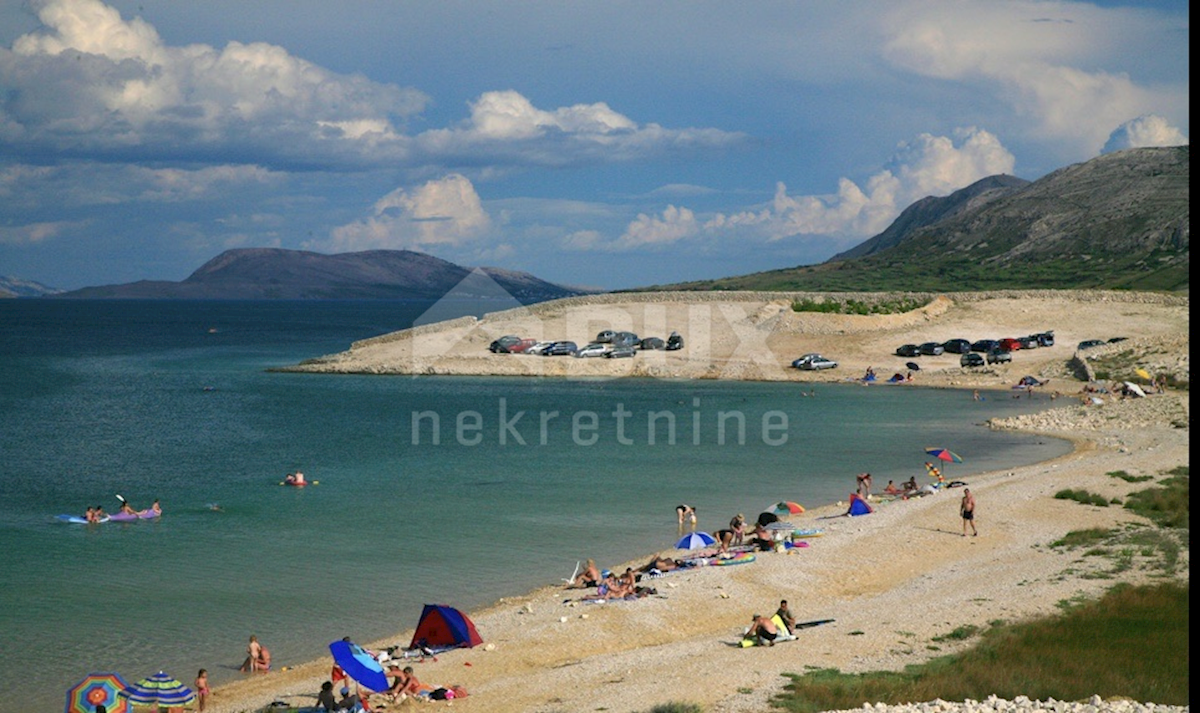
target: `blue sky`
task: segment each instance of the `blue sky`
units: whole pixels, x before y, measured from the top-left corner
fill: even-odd
[[[458,263],[521,269],[560,283],[616,288],[731,275],[821,261],[880,232],[911,202],[928,195],[945,195],[987,175],[1006,173],[1030,179],[1121,147],[1187,144],[1189,132],[1189,19],[1187,2],[1001,2],[990,0],[855,2],[574,2],[246,0],[15,0],[0,4],[0,273],[65,288],[148,279],[178,280],[227,248],[278,247],[331,253],[384,248],[418,249]]]

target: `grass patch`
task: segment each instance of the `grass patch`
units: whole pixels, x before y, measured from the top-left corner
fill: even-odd
[[[703,709],[699,705],[691,703],[668,703],[659,705],[649,709],[648,713],[703,713]]]
[[[805,674],[786,674],[790,681],[772,704],[782,710],[810,713],[826,710],[861,708],[864,702],[881,702],[894,705],[915,701],[983,699],[992,694],[1011,700],[1021,694],[1036,699],[1081,700],[1097,694],[1106,699],[1121,696],[1164,704],[1185,705],[1189,704],[1188,635],[1188,586],[1172,583],[1146,587],[1117,586],[1100,600],[1075,607],[1057,617],[989,629],[975,646],[961,654],[946,656],[896,672],[845,674],[833,669],[821,669]]]
[[[1126,482],[1133,483],[1143,482],[1153,480],[1153,476],[1149,475],[1134,476],[1123,470],[1119,470],[1117,471],[1112,471],[1107,473],[1108,476],[1120,479]]]
[[[977,634],[980,630],[979,626],[969,625],[964,625],[959,627],[944,635],[933,637],[932,640],[936,642],[957,641],[964,640]]]
[[[925,306],[930,303],[928,299],[898,298],[875,301],[867,301],[851,299],[809,299],[793,301],[792,308],[794,312],[811,312],[841,314],[857,314],[861,315],[880,314],[896,314],[905,313]]]
[[[1190,476],[1186,474],[1174,474],[1177,469],[1168,478],[1160,482],[1158,487],[1138,491],[1130,494],[1124,507],[1153,521],[1161,527],[1169,528],[1190,529],[1189,509],[1190,499]]]
[[[1107,499],[1100,495],[1092,493],[1083,489],[1066,489],[1058,492],[1053,496],[1057,499],[1062,499],[1073,500],[1084,504],[1088,504],[1103,507],[1108,507],[1109,503]]]

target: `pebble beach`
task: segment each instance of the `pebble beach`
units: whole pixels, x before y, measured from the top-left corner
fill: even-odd
[[[1161,479],[1169,469],[1189,465],[1189,401],[1186,389],[1083,406],[1077,342],[1094,336],[1097,328],[1128,338],[1103,350],[1186,382],[1188,371],[1187,297],[1114,296],[1109,300],[1058,295],[937,302],[916,314],[869,317],[788,313],[788,301],[732,298],[728,309],[706,302],[732,324],[728,331],[767,345],[767,359],[713,335],[704,354],[680,355],[680,360],[624,366],[675,374],[676,378],[841,379],[871,365],[882,373],[892,367],[885,345],[916,340],[916,333],[937,339],[1054,327],[1060,344],[1015,363],[967,372],[950,359],[923,363],[919,385],[982,391],[994,398],[1008,398],[1012,381],[1029,372],[1062,393],[1049,410],[987,425],[1069,439],[1076,447],[1058,460],[973,477],[969,484],[977,500],[978,537],[963,537],[955,490],[907,500],[874,500],[874,514],[842,518],[847,503],[829,503],[791,519],[798,527],[824,530],[805,547],[760,554],[751,565],[687,569],[648,581],[658,593],[638,600],[590,604],[578,600],[582,592],[551,583],[470,614],[486,644],[413,664],[423,683],[465,686],[471,696],[447,702],[385,701],[376,710],[442,705],[468,711],[645,711],[668,702],[689,702],[715,713],[765,711],[791,674],[813,667],[855,672],[893,670],[972,645],[972,641],[946,639],[956,628],[1056,614],[1060,602],[1098,597],[1117,582],[1147,582],[1163,574],[1148,560],[1114,573],[1105,558],[1087,558],[1052,543],[1074,529],[1147,526],[1142,518],[1120,507],[1099,507],[1053,497],[1067,486],[1118,499],[1149,485],[1111,477],[1115,471]],[[491,337],[524,331],[511,319],[544,326],[570,312],[551,303],[512,314],[395,334],[300,366],[297,370],[368,373],[511,373],[515,369],[592,370],[606,368],[605,360],[550,360],[481,354]],[[317,661],[219,687],[208,708],[217,713],[255,711],[275,701],[310,706],[329,671],[329,661]],[[937,701],[887,707],[866,702],[859,710],[950,711],[1115,711],[1176,710],[1150,702],[990,700],[951,703]],[[736,645],[754,612],[771,612],[781,599],[787,599],[798,620],[834,619],[830,623],[799,631],[797,642],[745,649]],[[842,362],[838,373],[800,374],[786,368],[791,356],[817,350]],[[598,562],[615,571],[643,565],[656,552],[642,552],[627,562]],[[410,631],[363,645],[376,649],[409,643]],[[633,301],[662,307],[665,324],[687,304]],[[1187,548],[1169,576],[1188,581]],[[649,314],[626,303],[625,314]],[[700,530],[724,526],[701,520]]]

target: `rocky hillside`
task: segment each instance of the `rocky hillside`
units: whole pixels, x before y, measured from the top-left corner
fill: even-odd
[[[581,294],[586,291],[550,283],[527,273],[479,267],[474,279],[464,283],[474,270],[423,253],[411,251],[381,250],[329,255],[305,251],[258,248],[226,251],[206,263],[181,282],[143,281],[120,285],[84,288],[61,295],[73,298],[186,299],[438,299],[457,288],[456,295],[464,298],[509,296],[525,304]]]
[[[1061,169],[1024,186],[1004,176],[991,177],[942,199],[928,198],[909,207],[889,229],[825,263],[668,287],[662,289],[797,290],[841,291],[1107,288],[1112,289],[1180,290],[1189,286],[1190,189],[1189,146],[1135,149],[1113,153]]]

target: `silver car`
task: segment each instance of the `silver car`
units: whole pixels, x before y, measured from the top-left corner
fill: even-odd
[[[793,361],[792,366],[799,369],[806,370],[820,370],[837,368],[837,362],[823,357],[819,354],[811,353],[803,356]]]

